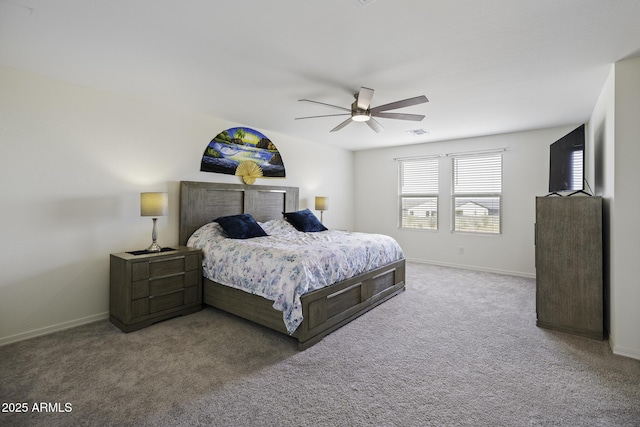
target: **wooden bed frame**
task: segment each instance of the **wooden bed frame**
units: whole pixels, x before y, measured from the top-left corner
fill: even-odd
[[[301,297],[304,321],[291,336],[298,340],[298,349],[303,350],[318,342],[326,335],[399,293],[405,290],[405,260],[403,259],[352,278],[306,294]],[[185,245],[191,234],[203,225],[220,216],[249,213],[259,222],[282,218],[282,211],[298,211],[299,190],[295,187],[230,184],[182,181],[180,192],[180,215],[179,238],[180,245]],[[281,312],[272,307],[273,301],[203,278],[204,303],[288,335]]]

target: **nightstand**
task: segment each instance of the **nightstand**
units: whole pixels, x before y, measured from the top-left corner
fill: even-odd
[[[201,310],[202,306],[202,255],[201,250],[177,245],[173,251],[136,255],[126,252],[110,255],[110,321],[124,332],[129,332],[149,326],[154,323],[176,316],[188,314]]]

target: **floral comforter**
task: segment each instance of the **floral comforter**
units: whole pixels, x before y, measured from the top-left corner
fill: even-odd
[[[404,254],[398,243],[391,237],[383,235],[330,230],[321,232],[307,233],[298,231],[284,219],[259,223],[269,236],[240,240],[227,238],[218,224],[213,222],[202,226],[188,239],[187,246],[203,249],[203,275],[213,281],[259,295],[274,302],[273,307],[283,312],[283,319],[289,334],[293,333],[303,320],[301,300],[301,295],[352,277],[403,258]]]

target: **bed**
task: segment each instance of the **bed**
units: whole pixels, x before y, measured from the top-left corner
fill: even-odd
[[[356,275],[301,294],[300,299],[301,314],[299,324],[292,330],[292,326],[283,320],[283,312],[274,308],[274,301],[255,293],[250,293],[231,286],[224,285],[203,276],[203,302],[208,305],[233,314],[288,335],[297,340],[298,348],[303,350],[315,344],[328,334],[383,302],[405,290],[405,259],[401,257]],[[252,185],[182,181],[180,188],[180,213],[179,240],[181,245],[186,245],[192,235],[209,227],[213,219],[227,215],[250,214],[264,227],[282,227],[282,213],[298,211],[299,190],[295,187]],[[309,233],[311,237],[317,238],[326,233],[325,239],[337,231],[317,233]]]

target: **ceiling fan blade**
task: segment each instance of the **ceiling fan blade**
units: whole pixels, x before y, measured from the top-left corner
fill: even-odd
[[[384,129],[381,124],[374,119],[372,118],[370,118],[367,122],[366,120],[367,125],[373,130],[377,133],[384,131]]]
[[[339,114],[321,115],[312,116],[300,117],[295,118],[295,120],[308,119],[317,118],[328,117],[343,116],[350,115],[350,113],[343,113]]]
[[[414,121],[419,121],[423,120],[425,116],[423,115],[412,114],[398,113],[376,112],[372,112],[371,115],[376,117],[383,118],[394,119]]]
[[[330,131],[331,132],[335,132],[340,130],[352,122],[352,120],[353,119],[349,118],[348,119],[344,121]]]
[[[428,102],[427,96],[422,95],[422,96],[415,97],[375,107],[370,110],[372,113],[377,112],[396,109]]]
[[[350,112],[351,111],[350,109],[334,105],[312,100],[306,99],[300,99],[299,102],[308,102],[322,105],[341,110]]]
[[[374,90],[366,87],[361,87],[361,88],[357,96],[357,108],[360,109],[365,110],[369,109],[374,92]]]

